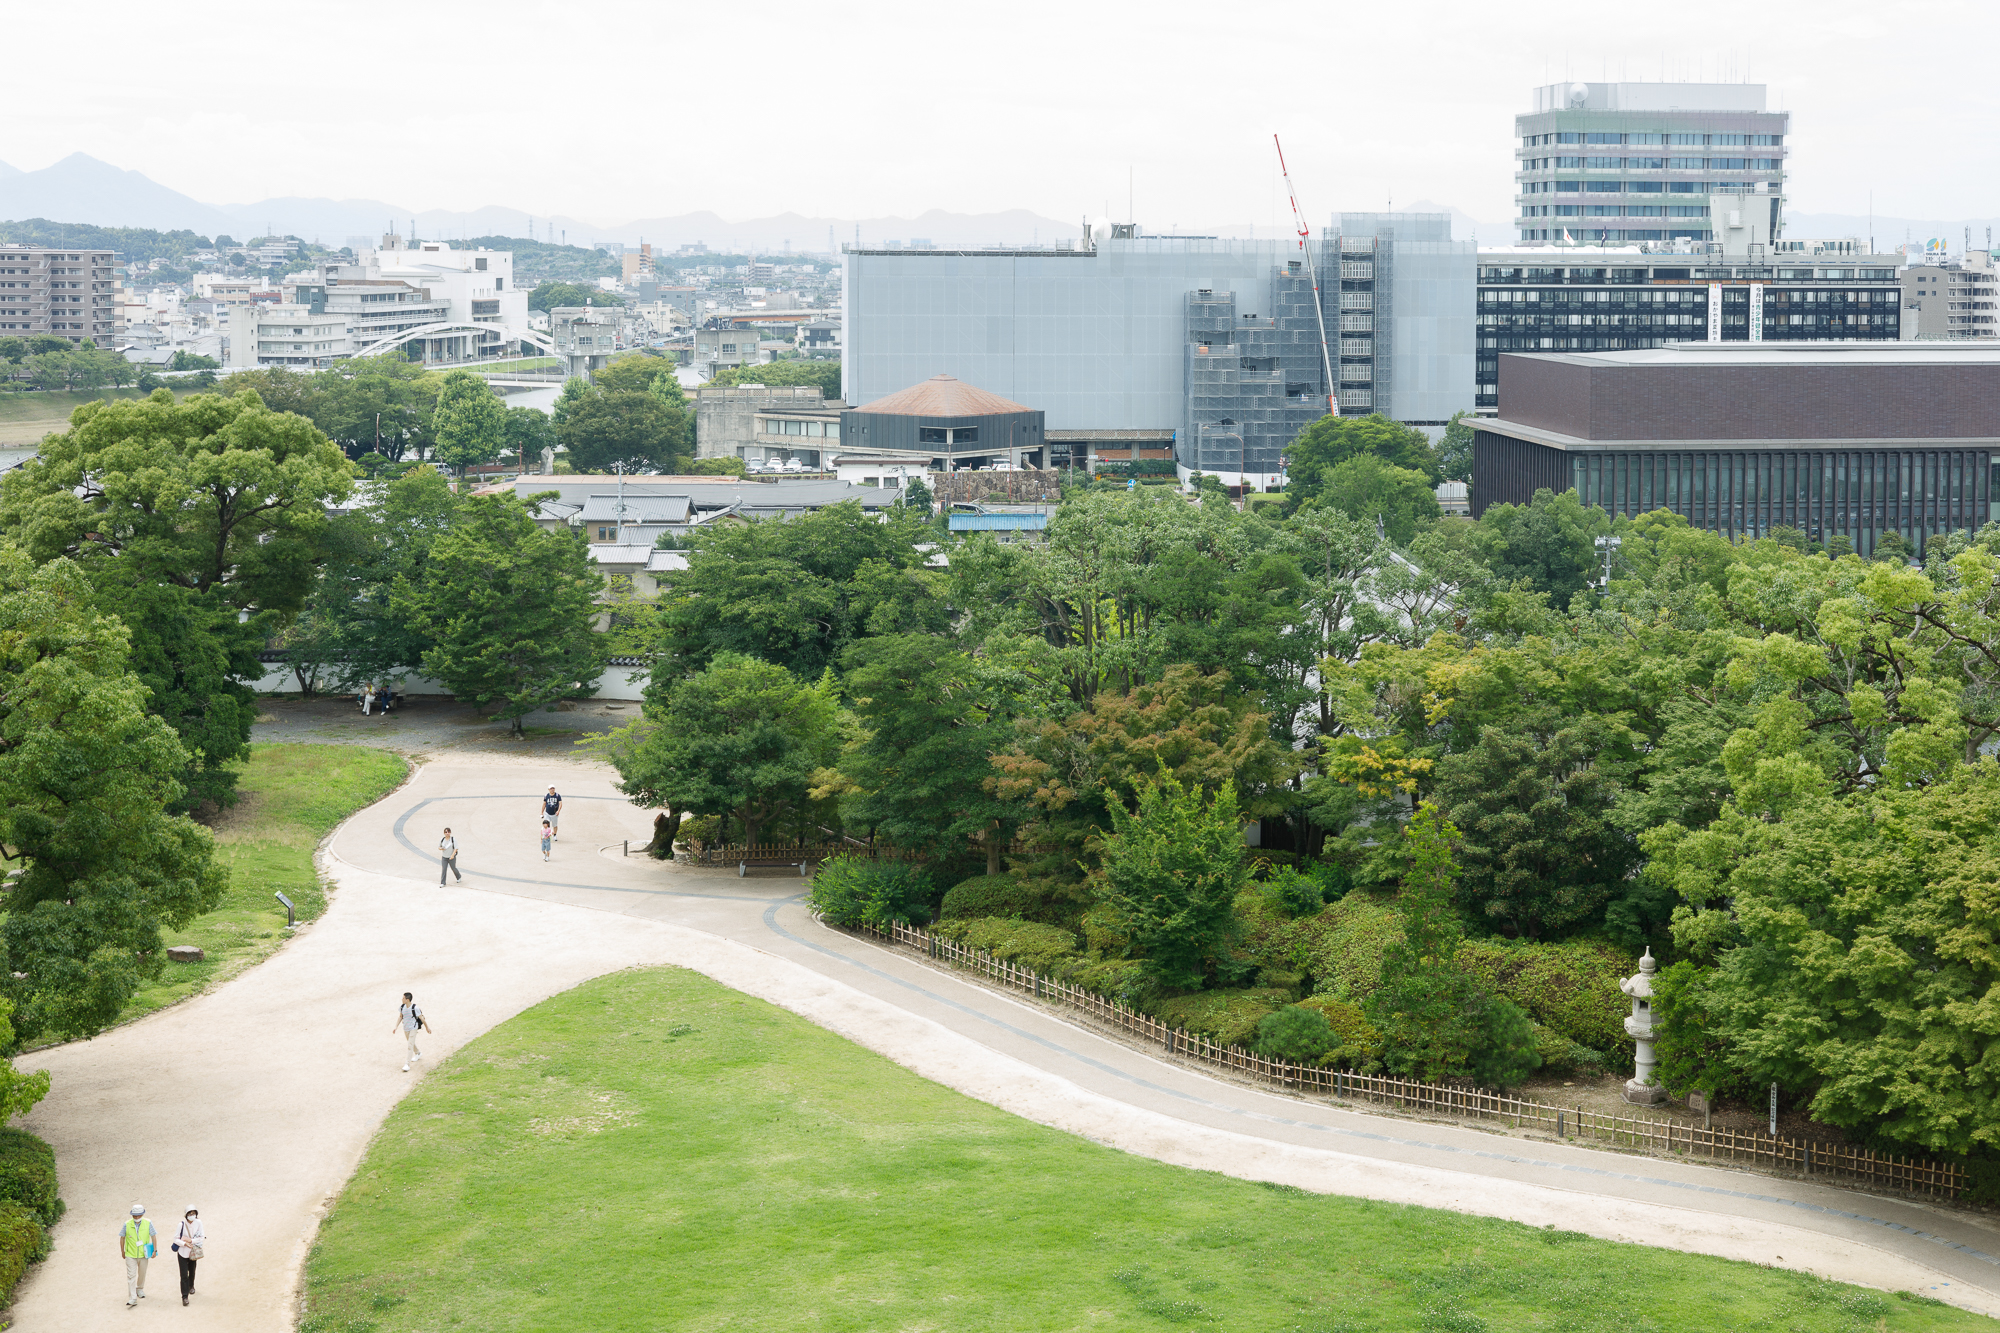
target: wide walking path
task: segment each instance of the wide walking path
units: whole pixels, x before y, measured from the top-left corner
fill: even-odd
[[[288,1327],[300,1264],[322,1209],[338,1193],[393,1103],[423,1071],[400,1073],[402,1042],[391,1031],[400,991],[414,990],[438,1033],[424,1044],[427,1066],[522,1009],[600,973],[634,965],[681,964],[797,1012],[932,1079],[1026,1117],[1163,1161],[1326,1191],[1423,1204],[1795,1268],[1892,1289],[1916,1289],[1986,1313],[2000,1313],[2000,1227],[1957,1213],[1795,1181],[1349,1112],[1226,1082],[1095,1034],[1054,1012],[818,925],[803,908],[800,881],[776,870],[737,875],[619,856],[618,843],[650,836],[650,814],[626,803],[602,767],[480,756],[435,759],[404,788],[343,826],[328,848],[338,892],[328,913],[271,960],[214,992],[91,1041],[35,1054],[22,1063],[53,1070],[54,1092],[25,1122],[56,1145],[68,1207],[52,1257],[25,1283],[15,1309],[21,1330],[110,1328],[179,1304],[171,1257],[156,1262],[142,1309],[126,1311],[114,1227],[135,1199],[163,1220],[200,1206],[211,1238],[188,1328],[264,1331]],[[547,864],[537,849],[538,797],[553,781],[566,795],[561,839]],[[438,888],[435,843],[446,824],[459,838],[465,883]]]

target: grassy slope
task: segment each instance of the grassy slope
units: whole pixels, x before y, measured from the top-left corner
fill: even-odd
[[[926,1330],[935,1333],[1216,1326],[1252,1333],[1419,1330],[1974,1329],[1991,1323],[1920,1298],[1882,1295],[1793,1273],[1441,1212],[1277,1189],[1154,1163],[1024,1121],[930,1083],[800,1018],[685,971],[663,969],[612,974],[543,1003],[469,1045],[403,1100],[324,1224],[308,1263],[306,1333],[392,1333],[396,1330]]]
[[[99,400],[136,399],[144,396],[138,389],[129,387],[82,391],[56,391],[13,393],[0,393],[0,447],[21,447],[38,443],[45,435],[65,430],[74,409],[87,402]]]
[[[169,964],[160,982],[139,990],[120,1019],[135,1018],[183,998],[215,981],[224,980],[267,956],[281,944],[285,912],[272,895],[281,890],[296,904],[301,921],[317,916],[326,902],[312,858],[318,842],[347,816],[380,798],[403,780],[407,762],[392,752],[361,746],[284,744],[255,746],[238,784],[243,799],[215,821],[218,854],[230,872],[230,886],[222,906],[181,932],[167,932],[166,943],[202,946],[207,960],[198,964]]]

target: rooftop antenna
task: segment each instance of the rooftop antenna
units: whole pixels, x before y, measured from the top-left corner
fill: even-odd
[[[1278,136],[1274,133],[1274,141],[1297,227],[1300,246],[1314,294],[1314,306],[1319,330],[1326,389],[1328,415],[1335,415],[1335,389],[1319,282],[1309,242],[1310,231],[1298,202]]]

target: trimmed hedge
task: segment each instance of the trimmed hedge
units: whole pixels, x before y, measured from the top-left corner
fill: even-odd
[[[1079,942],[1076,933],[1057,926],[1008,918],[978,918],[974,919],[947,919],[932,926],[932,933],[987,952],[998,958],[1046,975],[1064,977],[1076,966],[1086,961],[1078,947]]]
[[[940,916],[942,920],[1010,917],[1023,916],[1043,905],[1042,897],[1010,874],[982,875],[952,886],[944,895]]]
[[[50,1145],[24,1130],[7,1126],[0,1129],[0,1201],[20,1204],[36,1216],[44,1226],[52,1226],[62,1215],[64,1206],[58,1195],[58,1184],[54,1151]]]
[[[39,1261],[48,1254],[50,1246],[48,1232],[33,1211],[17,1203],[0,1202],[0,1305],[10,1301],[12,1293],[30,1263]]]
[[[1221,1044],[1250,1047],[1254,1042],[1258,1025],[1265,1017],[1291,1004],[1294,997],[1289,990],[1277,988],[1230,988],[1210,990],[1157,1002],[1151,1008],[1152,1016],[1173,1027],[1207,1036]]]
[[[1329,1053],[1328,1062],[1368,1073],[1378,1064],[1381,1052],[1381,1034],[1368,1020],[1359,1005],[1336,996],[1321,993],[1300,1002],[1301,1007],[1315,1009],[1323,1014],[1340,1040],[1340,1045]]]
[[[1571,1042],[1596,1053],[1619,1052],[1631,1041],[1622,1027],[1632,1003],[1618,988],[1621,979],[1637,971],[1637,960],[1611,944],[1594,940],[1573,940],[1551,943],[1483,939],[1465,942],[1456,958],[1461,969],[1477,977],[1489,992],[1514,1001],[1538,1023]]]
[[[1317,991],[1336,994],[1359,1004],[1380,985],[1384,951],[1402,937],[1400,916],[1388,896],[1353,891],[1315,915],[1292,923],[1293,954],[1317,983]]]

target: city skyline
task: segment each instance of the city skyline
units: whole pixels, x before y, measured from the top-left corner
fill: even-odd
[[[1514,123],[1536,86],[1560,80],[1760,81],[1792,119],[1791,209],[1863,216],[1873,206],[1908,217],[1973,218],[1989,214],[1976,138],[1920,132],[1921,126],[1978,124],[1994,97],[1973,62],[1979,43],[1941,44],[1922,78],[1898,77],[1895,115],[1854,90],[1882,85],[1882,54],[1904,35],[1973,24],[1977,12],[1957,2],[1908,5],[1889,15],[1848,3],[1820,8],[1809,26],[1784,16],[1698,3],[1665,20],[1594,19],[1588,42],[1496,24],[1487,8],[1439,5],[1417,26],[1400,10],[1342,15],[1338,29],[1303,30],[1295,11],[1263,3],[1221,20],[1192,6],[1131,13],[1031,6],[1009,22],[952,33],[915,6],[766,11],[751,44],[732,14],[604,6],[577,34],[585,64],[549,59],[548,12],[506,3],[409,15],[346,40],[380,47],[383,60],[343,62],[319,18],[282,12],[240,25],[216,5],[164,12],[114,4],[97,42],[100,83],[79,103],[61,66],[26,63],[0,94],[0,162],[30,172],[81,151],[213,204],[286,197],[379,198],[419,211],[503,208],[615,222],[705,210],[736,219],[793,211],[846,217],[1024,209],[1053,219],[1129,215],[1154,230],[1291,225],[1270,136],[1281,132],[1309,220],[1431,198],[1495,224],[1511,216]],[[23,50],[57,39],[66,20],[50,11],[12,17]],[[199,69],[250,71],[285,65],[283,82],[228,76],[204,97]],[[160,50],[200,30],[201,62],[161,61]],[[313,51],[328,52],[324,89],[312,81]],[[582,69],[599,91],[578,103]],[[748,86],[762,114],[741,114]]]

